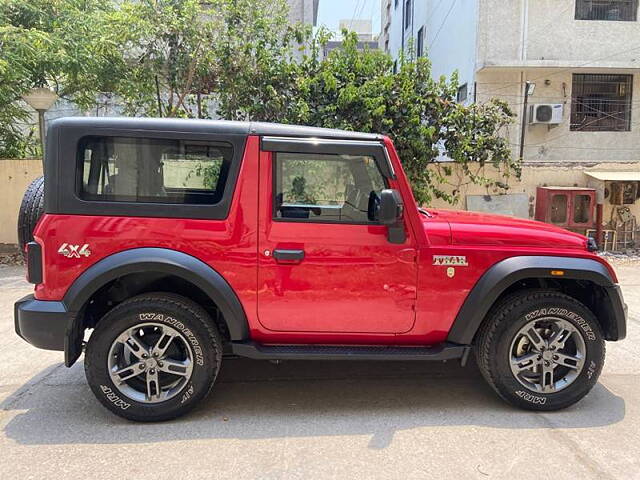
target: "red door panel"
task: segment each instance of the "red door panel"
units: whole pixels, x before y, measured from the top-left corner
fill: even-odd
[[[265,328],[276,331],[301,332],[399,333],[408,332],[413,326],[415,313],[417,270],[413,237],[409,235],[405,244],[397,245],[388,242],[386,226],[376,225],[308,222],[272,220],[273,192],[271,153],[260,153],[260,182],[258,300],[258,320]],[[292,259],[278,260],[273,256],[276,250],[304,252],[303,260]]]

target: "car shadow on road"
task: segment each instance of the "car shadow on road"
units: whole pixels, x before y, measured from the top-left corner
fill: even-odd
[[[213,392],[194,412],[174,421],[152,424],[131,423],[111,414],[97,402],[85,382],[82,364],[66,369],[60,365],[53,365],[29,381],[3,401],[0,407],[5,410],[4,435],[21,444],[70,444],[149,443],[176,440],[209,439],[251,439],[343,435],[370,435],[369,448],[382,449],[390,444],[396,431],[425,427],[470,426],[504,429],[587,428],[614,425],[625,417],[625,401],[599,383],[584,400],[564,411],[540,414],[516,409],[503,402],[485,383],[475,365],[464,368],[453,362],[445,364],[408,362],[286,362],[276,365],[268,362],[243,359],[230,359],[223,361],[223,368]]]

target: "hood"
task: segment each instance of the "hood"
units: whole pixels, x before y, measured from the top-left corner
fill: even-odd
[[[431,232],[431,224],[441,237],[444,223],[449,225],[451,244],[466,245],[493,245],[516,246],[574,248],[586,250],[586,237],[547,223],[522,219],[508,216],[464,211],[429,209],[427,211],[433,216],[424,220],[429,236]]]

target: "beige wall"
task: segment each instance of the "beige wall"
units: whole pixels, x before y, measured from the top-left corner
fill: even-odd
[[[631,130],[627,132],[603,132],[569,131],[571,106],[572,72],[584,73],[584,70],[544,69],[536,68],[522,71],[523,81],[533,81],[536,85],[534,93],[529,99],[529,104],[544,103],[563,103],[563,120],[561,124],[554,126],[536,124],[527,126],[526,130],[524,160],[529,161],[554,162],[631,162],[640,160],[640,81],[640,70],[615,70],[606,73],[635,73],[632,92],[631,123]],[[477,73],[477,101],[482,103],[493,97],[499,97],[509,103],[512,109],[518,116],[515,123],[509,129],[509,136],[514,155],[518,155],[520,139],[520,125],[523,102],[520,71],[509,69],[487,69]]]
[[[640,29],[637,22],[625,21],[589,21],[575,20],[575,0],[480,0],[478,32],[478,53],[477,62],[479,67],[495,65],[503,66],[516,65],[545,66],[569,66],[589,62],[590,67],[625,68],[637,67],[640,60],[638,51],[630,48],[640,42]]]
[[[534,218],[536,187],[541,186],[604,188],[604,184],[593,179],[585,174],[585,171],[622,170],[632,170],[635,165],[623,164],[611,164],[579,165],[564,166],[558,165],[533,165],[529,164],[523,166],[522,176],[520,180],[513,179],[507,182],[510,188],[507,193],[513,194],[518,193],[526,193],[529,198],[529,208],[530,218]],[[443,208],[466,209],[466,195],[483,195],[496,193],[478,185],[471,184],[460,186],[460,201],[457,205],[453,206],[441,200],[433,200],[430,206],[436,208]],[[605,198],[603,217],[605,223],[610,220],[614,208]],[[632,214],[640,221],[640,200],[629,206]],[[487,167],[487,177],[496,178],[495,171]],[[450,192],[458,186],[453,185],[444,190]]]
[[[0,159],[0,244],[17,244],[17,218],[20,205],[25,191],[29,183],[34,179],[42,175],[42,167],[40,159]]]

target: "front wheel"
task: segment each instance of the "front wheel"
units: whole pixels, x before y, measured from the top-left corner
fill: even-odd
[[[576,299],[561,293],[552,291],[528,291],[515,294],[507,298],[492,311],[480,330],[476,343],[476,358],[481,371],[487,381],[502,398],[519,407],[532,410],[555,410],[567,407],[582,399],[596,383],[604,363],[605,347],[601,328],[592,312]]]
[[[210,391],[220,367],[222,347],[219,335],[206,311],[188,299],[173,294],[157,293],[137,296],[120,304],[107,313],[100,321],[90,338],[85,355],[85,373],[91,389],[102,404],[117,415],[134,421],[163,421],[182,415],[194,407]]]

